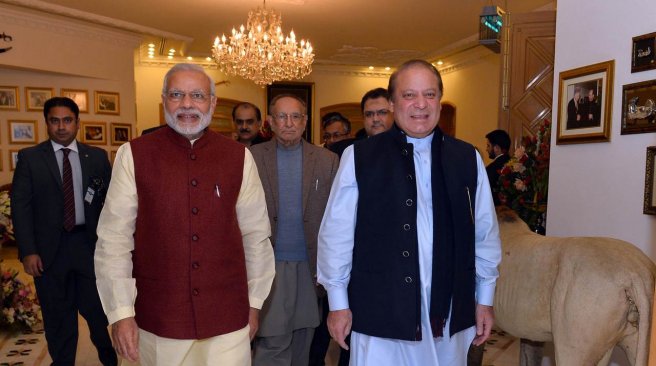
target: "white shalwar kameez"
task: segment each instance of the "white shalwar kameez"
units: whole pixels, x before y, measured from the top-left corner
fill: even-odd
[[[466,357],[469,346],[475,336],[475,327],[468,328],[450,337],[433,338],[429,320],[432,272],[433,243],[433,215],[431,181],[431,135],[422,139],[407,137],[407,141],[414,145],[414,159],[417,188],[417,227],[419,248],[421,291],[421,317],[422,341],[408,341],[375,337],[355,332],[351,332],[351,366],[466,366]],[[344,152],[338,172],[334,182],[319,234],[318,263],[318,281],[327,289],[331,311],[349,308],[347,290],[351,270],[358,197],[358,189],[355,174],[353,147],[348,147]],[[476,297],[479,304],[492,306],[496,278],[498,274],[497,266],[501,255],[497,222],[487,176],[480,156],[477,152],[478,177],[475,206],[476,226]],[[445,336],[449,331],[449,319],[444,329]]]

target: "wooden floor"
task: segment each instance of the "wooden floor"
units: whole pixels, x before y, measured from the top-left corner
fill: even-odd
[[[12,336],[0,333],[0,365],[42,366],[49,365],[52,361],[48,354],[45,339],[39,328],[35,328],[34,333]],[[517,366],[519,362],[519,340],[496,330],[486,346],[484,361],[484,366]],[[90,340],[87,325],[83,318],[79,316],[79,336],[76,362],[76,366],[100,366],[101,364],[98,360],[96,351]],[[22,266],[17,259],[17,251],[15,247],[4,247],[0,252],[2,259],[2,266],[19,269],[19,278],[27,282],[31,282],[31,277],[22,271]],[[332,341],[325,361],[327,366],[336,366],[339,355],[339,348]]]

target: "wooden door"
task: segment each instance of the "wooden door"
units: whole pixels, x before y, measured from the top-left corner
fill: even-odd
[[[545,119],[551,119],[554,71],[555,35],[556,15],[555,11],[546,11],[512,15],[509,16],[509,28],[504,34],[504,39],[502,43],[501,88],[501,103],[499,119],[499,128],[509,132],[514,145],[519,144],[522,136],[536,134],[539,123]]]
[[[456,107],[450,103],[446,102],[441,104],[441,108],[440,117],[438,124],[443,133],[452,137],[455,137],[456,133]]]

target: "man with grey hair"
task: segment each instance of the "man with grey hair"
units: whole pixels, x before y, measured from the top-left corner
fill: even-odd
[[[263,190],[252,155],[243,145],[208,130],[216,101],[213,80],[197,65],[177,64],[165,75],[162,100],[168,126],[123,145],[118,150],[107,198],[100,218],[95,260],[98,289],[104,310],[112,327],[112,337],[118,354],[129,361],[149,365],[250,365],[249,342],[258,328],[258,313],[269,292],[274,275],[273,253],[269,239],[270,229]]]
[[[254,366],[275,366],[308,365],[310,346],[315,328],[319,323],[318,295],[325,295],[316,285],[316,275],[317,235],[333,180],[338,168],[338,157],[325,149],[306,142],[302,137],[307,123],[306,104],[294,95],[284,94],[273,98],[270,104],[268,119],[274,133],[275,139],[250,148],[258,168],[261,173],[272,231],[271,237],[274,248],[276,275],[270,296],[262,307],[260,328],[255,343]]]

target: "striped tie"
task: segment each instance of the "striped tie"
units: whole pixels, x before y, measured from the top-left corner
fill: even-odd
[[[67,231],[71,231],[75,226],[75,204],[71,165],[68,156],[71,150],[67,148],[62,148],[63,155],[63,182],[64,204],[64,229]]]

